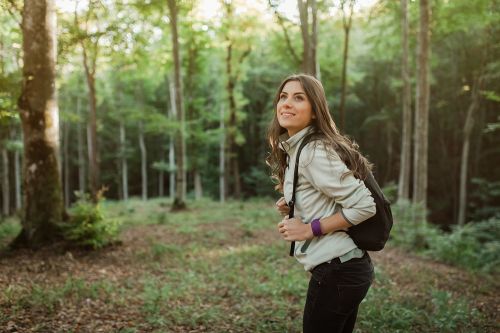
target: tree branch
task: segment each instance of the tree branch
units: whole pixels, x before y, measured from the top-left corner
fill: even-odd
[[[279,13],[276,6],[272,4],[271,0],[268,0],[269,7],[273,10],[280,26],[282,28],[285,40],[287,47],[291,54],[294,61],[299,65],[301,61],[294,49],[291,42],[289,35],[285,26],[285,20]]]

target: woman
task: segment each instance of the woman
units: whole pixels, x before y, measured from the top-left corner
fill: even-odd
[[[271,153],[267,160],[272,169],[273,177],[277,182],[277,189],[285,195],[276,204],[278,210],[285,218],[277,225],[283,240],[296,242],[294,256],[311,274],[303,317],[303,333],[340,332],[353,332],[359,304],[365,296],[373,279],[373,266],[367,253],[357,247],[345,231],[351,226],[362,222],[374,215],[376,210],[373,198],[361,179],[365,179],[371,167],[370,163],[359,153],[357,145],[339,133],[330,115],[323,87],[319,81],[312,76],[301,74],[288,77],[281,84],[274,100],[275,114],[268,132]],[[286,203],[291,201],[293,178],[297,150],[305,136],[314,132],[314,140],[305,145],[300,155],[299,172],[296,194],[294,218],[288,218],[289,209]]]

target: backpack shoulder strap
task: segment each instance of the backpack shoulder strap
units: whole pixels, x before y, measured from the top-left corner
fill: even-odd
[[[295,194],[298,181],[298,170],[299,164],[300,154],[302,150],[311,140],[314,134],[315,133],[312,133],[307,135],[303,138],[301,143],[297,151],[294,171],[293,186],[292,193],[292,197],[289,203],[288,204],[290,210],[289,211],[289,218],[295,217],[294,216],[295,198]],[[290,256],[294,256],[295,248],[295,243],[296,242],[292,241],[290,246],[290,250],[289,254]]]
[[[298,171],[300,155],[303,148],[310,142],[312,137],[313,137],[313,133],[305,136],[302,141],[297,151],[295,164],[293,182],[292,197],[288,205],[290,207],[290,211],[289,216],[290,218],[294,216],[294,215],[295,194],[298,181]]]

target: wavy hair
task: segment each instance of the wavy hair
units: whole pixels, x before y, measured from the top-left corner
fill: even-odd
[[[273,102],[274,114],[273,118],[269,127],[267,136],[269,144],[271,150],[266,161],[272,172],[271,178],[277,183],[276,189],[281,192],[283,191],[284,176],[287,163],[286,158],[286,153],[279,147],[280,143],[279,138],[287,130],[279,125],[277,115],[277,106],[281,92],[286,84],[291,81],[298,81],[301,85],[311,105],[313,114],[315,115],[311,125],[315,134],[316,139],[320,141],[325,145],[326,149],[335,151],[350,171],[356,178],[364,180],[367,176],[372,168],[372,164],[359,152],[359,146],[348,138],[340,133],[335,124],[330,114],[323,86],[320,81],[312,76],[304,74],[296,74],[290,76],[283,80],[278,89]],[[348,173],[341,176],[345,177]]]

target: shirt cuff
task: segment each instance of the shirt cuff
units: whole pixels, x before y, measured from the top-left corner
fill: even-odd
[[[353,226],[356,225],[350,221],[346,216],[343,211],[343,209],[340,210],[341,214],[346,221]]]

